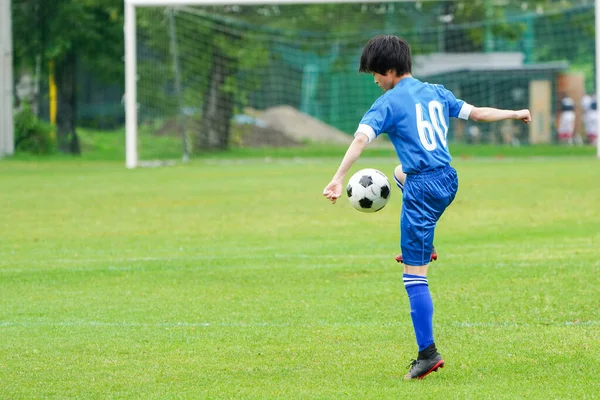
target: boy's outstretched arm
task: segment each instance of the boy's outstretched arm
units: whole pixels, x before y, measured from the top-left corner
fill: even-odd
[[[353,164],[358,158],[370,140],[368,138],[365,134],[357,134],[347,150],[337,171],[329,184],[325,188],[322,194],[334,204],[341,195],[344,178]]]
[[[513,119],[520,120],[527,124],[531,121],[530,111],[528,109],[516,110],[505,110],[488,107],[473,107],[473,108],[469,115],[469,119],[474,121],[489,122],[502,121],[500,120]]]

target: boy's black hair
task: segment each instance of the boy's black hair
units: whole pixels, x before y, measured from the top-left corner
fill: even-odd
[[[393,35],[378,35],[369,40],[362,53],[360,61],[359,72],[372,73],[378,73],[384,75],[390,70],[396,71],[396,76],[400,76],[411,72],[412,68],[412,63],[410,47],[407,41],[400,37]]]

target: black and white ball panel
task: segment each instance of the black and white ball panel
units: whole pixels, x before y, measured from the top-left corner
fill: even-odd
[[[375,169],[364,169],[355,173],[349,180],[346,191],[351,204],[358,210],[364,212],[374,212],[378,211],[384,207],[389,199],[391,194],[391,187],[387,178],[383,173]]]

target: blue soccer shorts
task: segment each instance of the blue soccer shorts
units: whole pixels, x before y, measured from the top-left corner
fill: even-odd
[[[403,194],[403,203],[400,221],[400,243],[404,265],[419,266],[429,264],[433,243],[436,224],[446,209],[453,201],[458,190],[458,179],[456,171],[452,166],[448,165],[432,171],[415,174],[408,174],[405,182]]]

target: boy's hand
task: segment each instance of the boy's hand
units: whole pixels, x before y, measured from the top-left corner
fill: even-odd
[[[530,112],[528,109],[524,109],[522,110],[518,110],[516,119],[528,124],[531,122],[531,117]]]
[[[341,196],[342,190],[342,182],[337,181],[333,180],[327,185],[323,191],[323,195],[328,199],[334,204],[335,204],[336,200]]]

